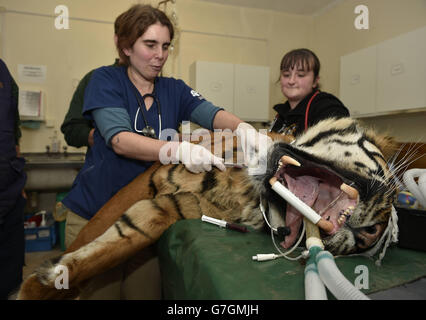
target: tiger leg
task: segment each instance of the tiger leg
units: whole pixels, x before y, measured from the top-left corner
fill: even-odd
[[[200,217],[200,211],[197,197],[185,194],[180,195],[163,195],[151,200],[142,200],[134,205],[112,226],[103,234],[90,243],[73,252],[64,255],[55,263],[46,263],[24,282],[18,295],[18,299],[50,299],[61,298],[64,294],[64,289],[58,291],[55,287],[55,280],[59,277],[55,268],[59,267],[68,271],[69,288],[74,289],[86,280],[111,268],[123,262],[142,249],[155,242],[170,225],[182,218],[181,208],[185,205],[185,211],[194,212],[194,217]]]
[[[131,182],[119,191],[98,211],[81,231],[73,242],[67,249],[65,253],[68,253],[74,251],[87,244],[102,234],[129,208],[134,204],[139,201],[153,198],[156,192],[155,185],[161,183],[157,181],[155,183],[153,180],[154,175],[160,167],[164,169],[158,161],[146,171],[137,177]]]

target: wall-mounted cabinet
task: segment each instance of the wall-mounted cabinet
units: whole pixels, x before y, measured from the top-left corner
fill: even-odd
[[[354,116],[371,113],[375,109],[376,99],[376,84],[377,80],[376,71],[376,57],[377,47],[373,46],[345,56],[341,58],[340,94],[340,96],[343,102],[350,110],[352,115]]]
[[[397,37],[381,43],[377,47],[377,56],[378,60],[377,69],[377,112],[426,107],[426,27],[423,28]]]
[[[224,63],[197,61],[190,66],[190,78],[191,86],[208,100],[215,104],[236,115],[246,121],[268,121],[269,117],[269,67]]]
[[[372,116],[407,110],[426,108],[426,27],[407,33],[372,46],[341,57],[340,92],[340,98],[349,109],[354,117]]]

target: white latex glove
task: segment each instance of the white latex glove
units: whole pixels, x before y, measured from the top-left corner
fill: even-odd
[[[266,166],[266,159],[267,151],[268,147],[272,144],[272,139],[265,134],[263,134],[258,131],[252,126],[245,122],[240,123],[234,133],[241,139],[241,144],[245,159],[244,162],[248,167],[249,169],[252,168],[260,169],[262,171],[267,168],[259,168],[262,166]],[[254,170],[253,174],[257,174]],[[263,172],[257,172],[259,174]]]
[[[212,165],[216,166],[219,170],[223,171],[227,170],[224,164],[224,159],[215,156],[207,149],[202,146],[183,141],[183,142],[179,144],[176,151],[172,157],[172,162],[175,163],[177,159],[180,162],[184,164],[187,170],[193,173],[198,173],[206,171],[210,171],[212,169]]]

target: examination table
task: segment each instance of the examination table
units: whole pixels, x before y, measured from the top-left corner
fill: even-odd
[[[164,299],[210,299],[296,300],[304,299],[304,269],[303,260],[291,261],[281,258],[264,262],[253,261],[252,256],[261,253],[276,253],[269,233],[251,230],[247,233],[243,233],[223,228],[197,220],[184,220],[179,221],[168,229],[159,240],[157,245],[163,282]],[[376,266],[374,260],[362,256],[341,257],[336,259],[336,264],[349,281],[354,284],[357,277],[364,276],[362,284],[369,287],[362,290],[366,295],[411,282],[426,276],[426,252],[403,249],[396,246],[388,247],[381,266]],[[356,266],[367,266],[361,268],[361,273],[356,273]],[[328,291],[329,300],[335,298]],[[363,274],[366,269],[369,275]]]

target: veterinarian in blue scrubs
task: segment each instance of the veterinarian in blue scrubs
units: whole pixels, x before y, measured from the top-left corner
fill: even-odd
[[[171,160],[182,162],[189,171],[196,173],[210,170],[214,166],[221,170],[225,170],[223,159],[216,157],[207,150],[199,146],[188,142],[166,141],[164,129],[177,130],[182,121],[190,120],[208,129],[230,129],[254,143],[255,138],[246,133],[254,128],[237,117],[215,106],[180,80],[158,76],[168,57],[168,52],[174,33],[173,25],[163,12],[148,5],[134,5],[118,18],[116,45],[122,64],[117,66],[102,67],[94,71],[85,93],[83,114],[95,122],[94,145],[87,154],[85,163],[63,203],[69,210],[67,217],[66,240],[68,245],[74,240],[78,232],[115,193],[152,165],[155,160],[161,160],[159,154],[162,147],[167,148]],[[92,281],[80,298],[91,299],[155,299],[161,297],[161,287],[158,267],[155,261],[148,271],[142,271],[134,279],[125,271],[129,266],[120,266]],[[187,157],[194,149],[199,156],[196,160]],[[147,290],[147,282],[152,282],[151,289]],[[144,257],[140,260],[153,261]],[[124,278],[127,284],[121,282]]]

